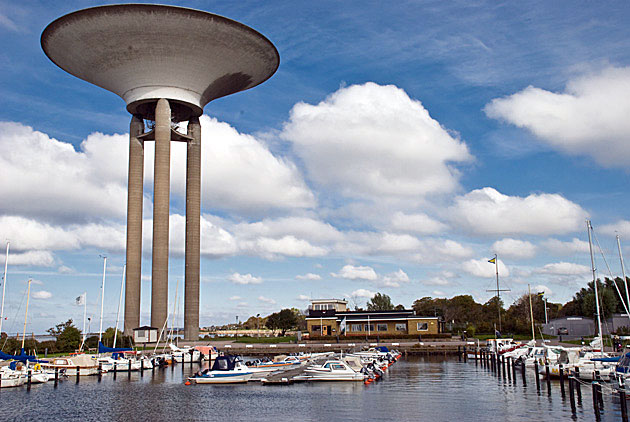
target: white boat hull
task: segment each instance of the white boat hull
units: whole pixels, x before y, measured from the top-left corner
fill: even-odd
[[[231,374],[217,374],[219,375],[210,374],[207,376],[188,378],[198,384],[226,384],[241,383],[245,383],[249,381],[253,374],[254,373],[248,372],[247,373]]]

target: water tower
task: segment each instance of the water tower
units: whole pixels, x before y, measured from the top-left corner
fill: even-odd
[[[169,208],[170,194],[170,141],[187,142],[186,193],[185,287],[184,325],[186,339],[198,340],[199,320],[200,207],[201,177],[201,128],[198,119],[207,103],[214,99],[251,88],[269,79],[279,66],[279,55],[273,44],[265,37],[251,28],[227,18],[198,10],[171,6],[144,4],[127,4],[95,7],[73,12],[54,21],[46,27],[41,37],[42,48],[47,56],[62,69],[75,76],[119,95],[132,115],[130,129],[127,219],[125,317],[124,332],[131,335],[133,329],[139,326],[141,278],[144,142],[155,141],[153,209],[151,326],[163,327],[168,314]],[[172,123],[188,121],[186,135],[174,130]],[[155,122],[151,130],[145,130],[144,120]]]

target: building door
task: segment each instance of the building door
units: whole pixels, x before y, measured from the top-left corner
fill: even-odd
[[[322,335],[325,336],[329,335],[329,328],[331,327],[327,326],[323,326],[323,330]]]

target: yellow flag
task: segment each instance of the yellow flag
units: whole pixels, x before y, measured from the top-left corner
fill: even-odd
[[[492,264],[496,263],[496,258],[497,257],[493,258],[487,261],[490,263],[494,263]]]

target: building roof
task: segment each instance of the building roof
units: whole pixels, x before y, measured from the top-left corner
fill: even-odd
[[[146,326],[143,326],[135,328],[134,327],[133,331],[140,330],[157,330],[157,328],[156,327]]]

